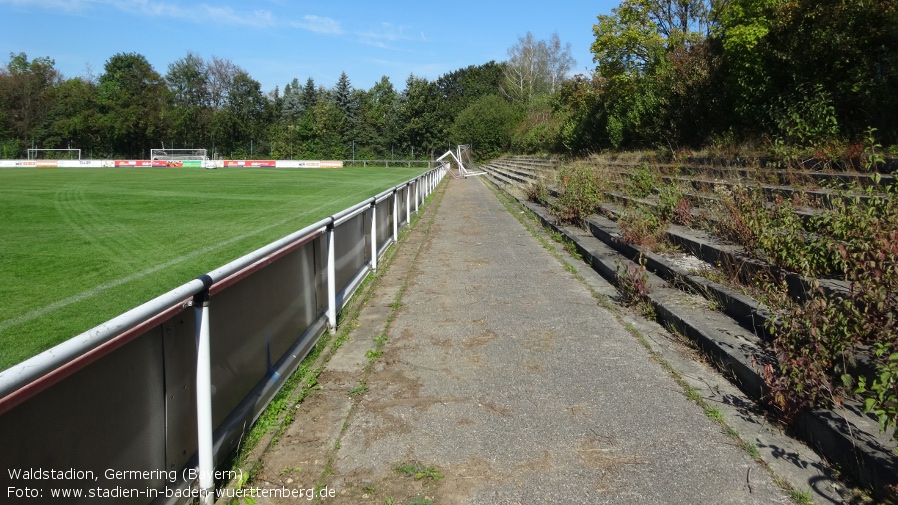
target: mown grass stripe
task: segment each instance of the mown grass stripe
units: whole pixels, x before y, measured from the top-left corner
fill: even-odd
[[[58,170],[0,169],[0,301],[0,369],[4,369],[219,266],[422,173],[423,169],[346,168],[337,170],[329,169],[63,169]]]

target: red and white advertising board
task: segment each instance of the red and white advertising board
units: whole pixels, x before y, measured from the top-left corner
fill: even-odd
[[[58,167],[63,168],[97,168],[104,167],[103,160],[58,160]]]
[[[317,168],[320,166],[320,162],[317,160],[278,160],[275,165],[279,168]]]
[[[224,167],[276,167],[276,160],[224,160]]]
[[[114,165],[116,167],[153,167],[153,161],[149,160],[115,160]]]

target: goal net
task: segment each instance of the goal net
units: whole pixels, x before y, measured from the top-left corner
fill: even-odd
[[[204,162],[208,160],[207,149],[151,149],[150,156],[150,161],[195,161]]]

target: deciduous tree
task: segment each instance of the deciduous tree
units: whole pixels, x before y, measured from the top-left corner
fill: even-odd
[[[571,44],[562,45],[557,33],[553,33],[549,41],[536,40],[530,31],[524,36],[519,38],[517,43],[508,50],[508,59],[504,68],[504,80],[502,89],[506,97],[517,102],[528,102],[536,95],[542,93],[553,93],[564,79],[576,63],[571,54]]]
[[[489,159],[509,150],[511,143],[511,133],[514,125],[521,119],[517,109],[505,99],[494,94],[484,96],[476,100],[459,114],[452,126],[452,137],[456,144],[473,144],[475,156],[479,159]]]
[[[161,147],[168,138],[168,126],[165,122],[163,114],[166,106],[166,86],[163,78],[142,55],[135,53],[119,53],[108,59],[98,80],[99,94],[100,122],[104,137],[104,141],[109,155],[121,155],[139,157],[148,155],[151,148]]]
[[[47,112],[54,106],[56,99],[55,92],[62,79],[61,75],[55,68],[55,61],[48,57],[39,57],[29,61],[26,53],[10,54],[10,60],[5,69],[0,69],[0,132],[6,131],[8,136],[16,140],[16,144],[30,145],[32,140],[41,140],[42,133],[38,131],[42,126]]]
[[[196,54],[188,52],[186,56],[170,64],[165,77],[171,102],[169,115],[172,131],[171,136],[177,148],[202,147],[209,138],[211,115],[210,78],[206,62]]]

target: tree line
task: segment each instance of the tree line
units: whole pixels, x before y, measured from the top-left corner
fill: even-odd
[[[10,55],[10,61],[0,75],[0,158],[23,157],[27,148],[81,148],[83,156],[145,158],[152,148],[204,148],[230,158],[266,157],[288,159],[349,159],[354,152],[357,158],[388,158],[394,154],[401,157],[422,156],[451,140],[448,134],[451,118],[444,113],[465,106],[460,101],[497,88],[502,71],[494,62],[453,72],[433,82],[410,75],[404,91],[397,91],[386,76],[368,90],[354,88],[345,72],[331,90],[316,85],[311,77],[302,84],[295,78],[281,89],[265,93],[248,72],[229,60],[216,57],[206,60],[192,52],[168,65],[165,75],[158,73],[142,54],[120,53],[108,58],[99,77],[63,78],[49,56],[32,59],[21,53]]]
[[[326,159],[394,159],[425,158],[445,152],[452,144],[479,142],[470,132],[455,127],[455,119],[478,100],[487,105],[491,99],[509,103],[522,93],[543,92],[544,86],[531,84],[532,74],[522,77],[526,90],[510,89],[505,84],[509,65],[492,61],[449,72],[432,81],[411,74],[400,91],[385,75],[368,90],[354,87],[345,71],[331,89],[317,85],[311,77],[301,83],[297,78],[266,94],[246,70],[226,59],[214,57],[208,60],[190,52],[168,66],[163,76],[141,54],[117,53],[107,60],[100,75],[64,79],[49,56],[30,59],[25,53],[11,54],[5,69],[0,69],[0,158],[23,158],[28,148],[80,148],[85,158],[144,158],[152,148],[203,148],[227,158]],[[541,64],[537,72],[554,72],[551,78],[560,83],[569,69]],[[546,49],[545,41],[533,45]],[[545,57],[530,55],[531,60]]]
[[[743,142],[817,149],[823,154],[869,136],[871,131],[886,144],[898,142],[898,1],[883,0],[625,0],[608,15],[598,16],[591,50],[597,65],[596,73],[569,81],[557,103],[566,112],[563,144],[573,150],[651,146],[692,147]]]
[[[505,152],[524,153],[549,152],[579,154],[598,150],[652,147],[679,148],[745,142],[807,147],[825,152],[874,135],[885,143],[898,144],[898,1],[886,0],[623,0],[610,14],[597,16],[591,50],[595,65],[593,72],[571,76],[571,49],[554,34],[547,40],[538,40],[529,32],[509,47],[507,61],[467,66],[431,80],[410,74],[401,91],[385,76],[367,90],[354,87],[345,72],[331,89],[296,79],[266,94],[248,72],[225,58],[204,59],[192,53],[170,64],[162,76],[140,54],[122,53],[111,56],[98,77],[62,78],[51,58],[12,54],[5,69],[0,69],[0,158],[22,157],[28,147],[56,148],[77,147],[88,157],[145,157],[151,148],[206,148],[230,158],[345,159],[424,158],[456,144],[473,144],[475,155],[483,160]]]

